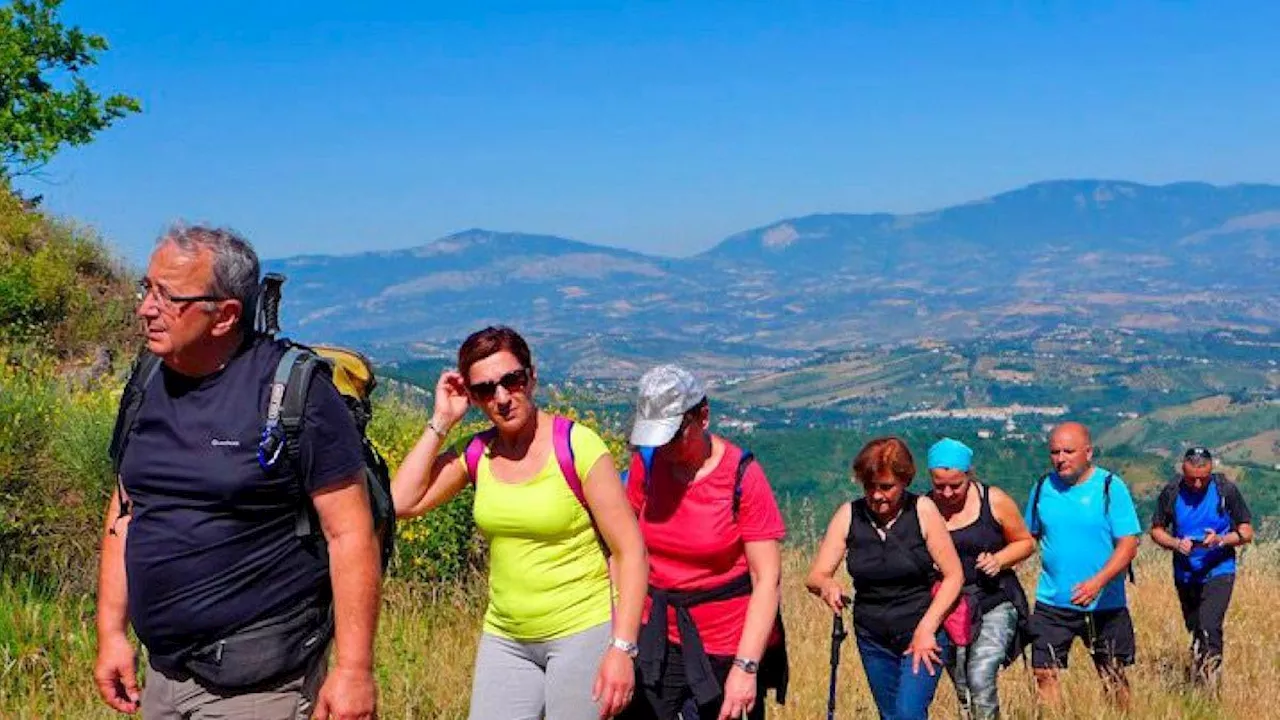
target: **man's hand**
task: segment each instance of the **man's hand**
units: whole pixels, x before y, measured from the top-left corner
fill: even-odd
[[[1175,550],[1185,556],[1189,555],[1194,547],[1194,541],[1189,538],[1182,538],[1178,540]]]
[[[376,720],[376,689],[372,671],[337,667],[330,672],[318,694],[313,713],[313,720]]]
[[[1105,584],[1093,578],[1073,586],[1072,603],[1081,606],[1087,606],[1097,599]]]
[[[748,673],[735,665],[730,671],[726,679],[724,690],[724,700],[717,720],[737,720],[746,716],[750,713],[756,702],[757,679],[756,675]]]
[[[614,717],[623,711],[632,701],[635,683],[635,669],[633,660],[620,649],[610,646],[603,657],[593,686],[592,697],[600,709],[600,718],[605,719]]]
[[[984,552],[978,555],[975,565],[978,570],[992,577],[998,575],[1004,568],[994,553]]]
[[[119,712],[129,714],[137,712],[140,704],[140,693],[137,681],[136,668],[136,654],[126,635],[110,635],[99,639],[99,646],[93,676],[100,695],[109,706]]]
[[[1205,536],[1202,542],[1206,548],[1216,548],[1226,546],[1226,536],[1217,534],[1214,530],[1207,528]]]

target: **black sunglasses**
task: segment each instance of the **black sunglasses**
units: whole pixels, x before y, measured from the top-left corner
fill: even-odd
[[[468,384],[468,392],[478,401],[487,402],[495,396],[499,385],[511,393],[520,392],[527,388],[530,378],[528,368],[522,367],[505,374],[496,381],[490,381]]]

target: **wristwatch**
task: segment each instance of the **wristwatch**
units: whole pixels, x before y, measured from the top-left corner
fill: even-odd
[[[758,661],[739,657],[735,657],[732,664],[749,674],[756,674],[759,669],[759,665]]]
[[[639,647],[634,643],[623,640],[615,637],[610,639],[610,645],[622,651],[629,656],[633,660],[637,658],[639,653]]]

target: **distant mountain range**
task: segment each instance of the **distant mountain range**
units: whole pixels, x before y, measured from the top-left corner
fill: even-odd
[[[538,341],[535,353],[562,373],[586,377],[628,376],[653,360],[678,356],[708,371],[732,373],[791,365],[817,351],[922,337],[956,338],[1024,332],[1067,323],[1089,326],[1187,330],[1224,328],[1266,331],[1280,326],[1280,186],[1185,183],[1157,186],[1118,181],[1066,180],[1041,183],[962,205],[920,214],[822,214],[784,220],[731,236],[704,253],[684,258],[659,257],[550,236],[472,229],[404,250],[337,256],[306,255],[269,261],[266,268],[286,273],[285,330],[301,338],[358,344],[383,359],[453,353],[458,339],[490,322],[509,323]]]

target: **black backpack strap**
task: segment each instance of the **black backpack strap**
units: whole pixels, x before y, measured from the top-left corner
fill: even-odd
[[[259,447],[259,463],[265,469],[269,469],[281,461],[291,463],[300,484],[305,483],[300,462],[300,442],[310,384],[313,377],[323,360],[303,346],[290,344],[279,361],[273,378],[266,418]],[[316,524],[312,520],[313,511],[304,487],[303,502],[299,503],[295,521],[295,536],[309,538],[316,530]]]
[[[1211,473],[1211,481],[1213,482],[1218,495],[1218,502],[1217,511],[1220,516],[1227,517],[1229,524],[1235,525],[1227,510],[1226,497],[1224,490],[1224,478],[1218,473]]]
[[[1031,502],[1031,523],[1033,528],[1032,533],[1034,538],[1038,541],[1044,535],[1039,510],[1039,503],[1043,486],[1050,476],[1047,472],[1039,478],[1032,491]]]
[[[162,363],[159,357],[143,349],[134,362],[123,392],[109,447],[109,455],[112,461],[112,470],[116,480],[119,505],[118,519],[131,514],[131,504],[127,499],[120,472],[124,454],[135,424],[147,389],[162,367]]]
[[[1109,472],[1104,479],[1104,487],[1103,491],[1104,501],[1104,516],[1107,520],[1109,526],[1110,524],[1110,504],[1111,496],[1110,494],[1112,482],[1114,481],[1114,474]],[[1126,566],[1128,581],[1132,584],[1136,584],[1136,578],[1132,562]]]
[[[159,357],[144,350],[134,361],[121,400],[109,448],[109,454],[113,463],[113,472],[118,474],[124,453],[147,387],[161,368],[162,363]]]
[[[737,522],[739,516],[743,491],[743,480],[747,469],[754,460],[754,456],[752,452],[744,449],[736,469],[735,481],[732,502],[732,515],[735,522]]]

